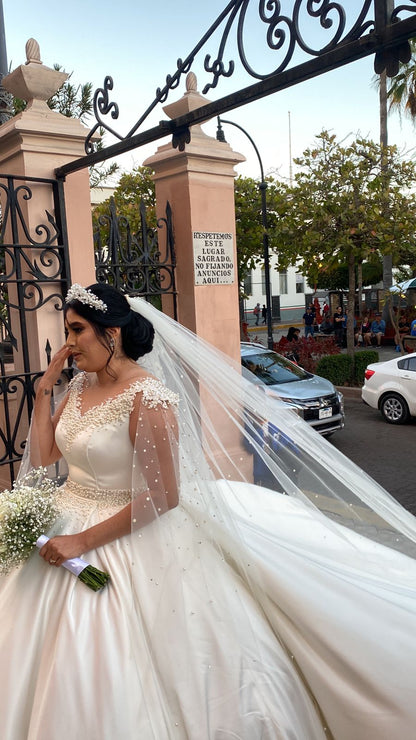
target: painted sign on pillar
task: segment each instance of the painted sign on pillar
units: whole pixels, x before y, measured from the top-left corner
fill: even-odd
[[[235,256],[233,234],[226,232],[219,232],[193,231],[194,269],[195,285],[228,285],[235,283]]]

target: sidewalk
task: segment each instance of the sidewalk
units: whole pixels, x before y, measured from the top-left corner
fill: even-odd
[[[303,322],[298,323],[294,322],[292,323],[273,325],[273,339],[276,343],[283,337],[281,336],[286,336],[288,330],[290,326],[295,326],[300,329],[303,335]],[[251,340],[253,341],[255,336],[257,335],[260,342],[267,344],[267,326],[260,323],[257,327],[255,324],[248,326],[247,330]]]

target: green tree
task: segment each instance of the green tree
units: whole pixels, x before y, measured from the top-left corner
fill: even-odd
[[[409,61],[405,63],[400,63],[398,74],[392,79],[388,89],[387,94],[389,101],[389,107],[390,111],[397,111],[400,116],[404,113],[415,121],[416,117],[416,39],[410,39],[411,57]]]
[[[241,292],[243,291],[244,281],[249,272],[264,261],[263,246],[263,230],[262,221],[261,198],[259,187],[259,182],[251,178],[238,176],[235,181],[235,207],[238,273]],[[282,211],[286,198],[285,186],[270,176],[266,177],[267,187],[266,193],[267,219],[270,252],[277,250],[278,226],[279,215]]]
[[[75,85],[70,82],[73,73],[71,72],[68,78],[61,87],[47,102],[50,109],[71,118],[78,118],[85,124],[93,109],[92,90],[92,83],[88,82],[84,84]],[[15,115],[21,112],[25,109],[27,104],[24,100],[14,97],[13,100],[13,110]],[[60,64],[54,64],[53,69],[59,72],[66,72]]]
[[[322,268],[317,275],[315,285],[317,290],[343,291],[348,291],[349,285],[349,281],[348,264],[343,264],[330,269]],[[373,255],[373,262],[363,262],[361,273],[362,277],[362,281],[361,285],[365,286],[375,284],[381,281],[383,276],[383,265],[381,260],[377,255]],[[359,270],[357,265],[356,276],[356,282],[358,293],[362,292],[359,287]]]
[[[115,204],[118,216],[126,218],[129,222],[132,233],[138,233],[141,227],[140,220],[140,202],[143,200],[146,210],[146,217],[149,228],[156,228],[155,197],[155,188],[152,176],[152,169],[142,166],[137,166],[129,173],[122,174],[112,196]],[[96,227],[98,226],[98,220],[100,216],[105,216],[109,213],[110,203],[110,199],[107,200],[95,207],[93,213],[93,221]]]
[[[329,274],[343,266],[348,265],[348,305],[350,318],[347,332],[348,352],[353,355],[353,319],[357,269],[364,263],[379,264],[383,254],[393,254],[394,260],[401,263],[403,253],[416,254],[415,238],[416,196],[411,190],[416,178],[416,167],[412,161],[403,161],[396,147],[383,148],[371,141],[359,138],[346,145],[339,143],[335,136],[323,131],[316,139],[316,146],[308,149],[295,162],[299,169],[295,177],[295,185],[287,193],[287,206],[280,220],[278,255],[279,267],[284,268],[303,260],[303,270],[311,284],[317,283],[325,272]]]
[[[235,182],[235,201],[237,248],[237,256],[239,283],[243,290],[245,276],[257,265],[263,263],[263,232],[261,210],[261,200],[258,182],[252,178],[238,177]],[[151,169],[140,166],[121,176],[113,196],[118,216],[126,218],[133,233],[138,232],[140,228],[140,201],[143,200],[146,208],[148,226],[152,228],[156,228],[155,201],[155,192]],[[278,213],[285,198],[284,187],[269,176],[267,180],[268,186],[266,193],[268,226],[270,249],[277,248],[276,228],[278,221]],[[94,209],[93,216],[95,228],[99,226],[98,218],[109,214],[110,204],[108,199]]]

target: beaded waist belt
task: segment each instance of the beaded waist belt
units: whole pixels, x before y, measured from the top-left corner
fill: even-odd
[[[66,481],[62,490],[64,494],[68,494],[75,497],[93,502],[99,507],[125,506],[131,502],[131,490],[127,489],[110,489],[87,487],[80,484],[68,478]]]

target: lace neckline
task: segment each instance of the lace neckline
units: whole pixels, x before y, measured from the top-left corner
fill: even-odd
[[[142,378],[135,378],[132,382],[119,392],[106,398],[102,401],[93,405],[84,411],[82,409],[82,392],[92,385],[87,374],[84,371],[80,379],[76,395],[76,407],[79,417],[83,418],[89,415],[91,412],[96,413],[108,404],[118,400],[126,394],[129,395],[133,387],[137,386],[136,393],[146,381],[151,380],[151,376],[147,375]]]
[[[81,398],[87,374],[81,373],[74,377],[70,384],[68,401],[59,422],[64,433],[66,451],[70,452],[76,438],[80,437],[88,431],[90,433],[109,424],[118,426],[126,420],[132,412],[135,398],[138,393],[142,394],[140,404],[149,409],[168,408],[172,405],[177,406],[179,402],[178,395],[164,386],[160,381],[150,375],[146,376],[142,379],[137,378],[120,392],[91,407],[82,414],[81,403]]]

